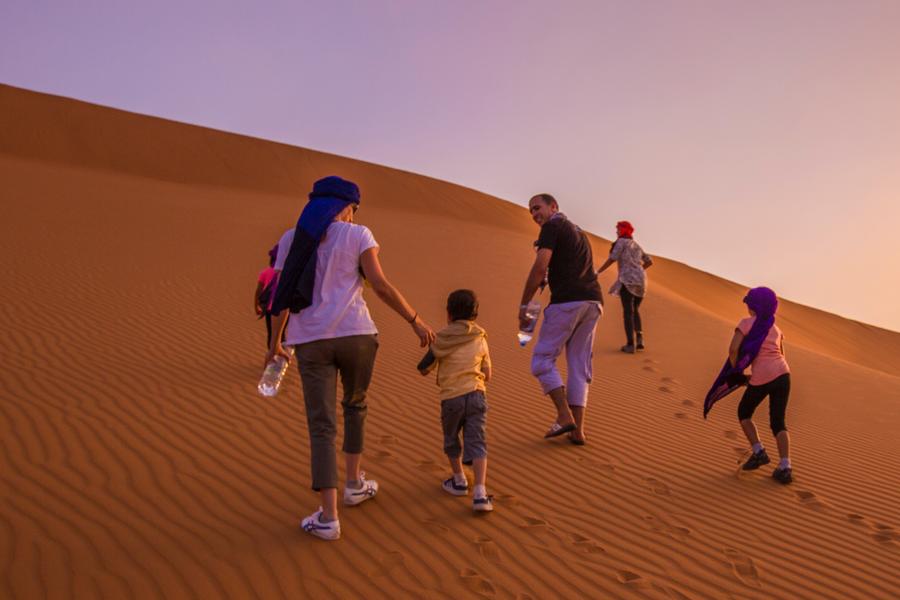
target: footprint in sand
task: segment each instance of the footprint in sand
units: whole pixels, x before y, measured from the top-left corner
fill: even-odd
[[[376,459],[394,459],[394,454],[388,451],[384,450],[377,450],[372,453],[372,456]]]
[[[660,370],[656,368],[648,365],[643,367],[643,370],[649,372],[656,373]]]
[[[644,477],[643,480],[654,494],[662,496],[667,496],[671,495],[671,490],[667,484],[653,477]]]
[[[499,503],[505,506],[509,506],[512,507],[517,506],[521,503],[516,496],[512,495],[502,494],[498,494],[496,497]]]
[[[737,458],[737,464],[742,464],[745,460],[745,459],[749,457],[750,451],[749,449],[742,447],[733,447],[733,451]]]
[[[657,389],[660,391],[664,393],[673,393],[673,390],[670,388],[666,386],[661,386]]]
[[[642,361],[645,363],[652,364],[659,364],[659,361],[653,359],[647,358],[646,358]]]
[[[892,526],[881,524],[876,524],[874,527],[875,530],[872,536],[875,541],[884,544],[895,542],[900,542],[900,534]]]
[[[390,551],[385,554],[384,557],[376,568],[370,573],[370,577],[378,577],[387,575],[396,568],[401,567],[405,565],[405,557],[401,552],[395,551]]]
[[[802,505],[819,510],[827,508],[827,504],[816,496],[814,492],[800,490],[794,493]]]
[[[416,462],[416,468],[422,471],[432,472],[441,471],[445,470],[440,465],[436,464],[433,460],[428,459],[424,459]]]
[[[660,381],[666,383],[674,384],[678,384],[680,382],[674,378],[666,376],[667,377],[662,377]]]
[[[696,405],[694,401],[689,399],[685,399],[681,401],[683,406],[692,407]]]
[[[399,441],[397,437],[393,435],[382,435],[375,438],[378,443],[386,445],[392,445]]]
[[[475,570],[467,567],[460,572],[460,577],[463,581],[464,585],[472,592],[485,596],[494,596],[496,591],[492,583]]]
[[[683,540],[691,534],[691,530],[687,527],[672,525],[666,523],[660,519],[651,515],[647,515],[641,518],[648,523],[649,527],[656,532],[665,534],[677,540]]]
[[[578,457],[575,461],[582,463],[589,468],[593,469],[598,473],[609,477],[613,477],[616,471],[616,467],[610,463],[583,457]]]
[[[676,412],[675,414],[674,412],[674,417],[681,420],[686,420],[690,418],[688,414],[683,412]]]
[[[598,544],[594,540],[577,533],[572,533],[570,536],[572,543],[579,552],[590,554],[597,554],[605,552],[605,549]]]
[[[525,517],[522,525],[520,526],[526,529],[531,529],[544,528],[548,527],[548,523],[543,519],[536,517]]]
[[[738,432],[733,430],[726,430],[723,434],[725,438],[733,440],[735,439],[739,439],[740,437]]]
[[[615,477],[616,468],[614,465],[607,463],[595,463],[592,465],[596,470],[597,472],[607,477]]]
[[[852,523],[857,524],[865,524],[865,518],[863,515],[856,513],[851,513],[846,515],[847,519]]]
[[[631,571],[625,570],[619,570],[616,574],[617,580],[622,584],[633,587],[639,587],[647,583],[646,581],[641,575]]]
[[[451,529],[443,523],[442,520],[436,517],[430,517],[423,520],[423,523],[440,531],[443,533],[448,533]]]
[[[753,587],[759,588],[760,586],[758,570],[753,559],[748,556],[739,550],[732,548],[725,548],[723,551],[732,568],[734,574],[743,584]]]
[[[490,537],[482,535],[476,538],[475,542],[482,557],[490,561],[498,563],[501,562],[500,550]]]

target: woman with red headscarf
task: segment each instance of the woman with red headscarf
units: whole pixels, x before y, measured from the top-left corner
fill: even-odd
[[[617,239],[612,246],[609,257],[597,272],[597,276],[614,263],[618,263],[618,276],[609,293],[620,296],[622,303],[627,344],[621,347],[622,352],[631,353],[644,349],[643,333],[639,307],[645,295],[647,284],[645,270],[651,266],[653,261],[633,239],[634,227],[627,221],[621,221],[616,224]]]

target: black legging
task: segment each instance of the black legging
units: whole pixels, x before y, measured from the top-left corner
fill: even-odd
[[[785,373],[772,381],[758,386],[752,385],[748,386],[738,406],[738,417],[740,421],[751,418],[755,410],[768,394],[769,402],[770,425],[774,436],[782,431],[786,431],[785,416],[790,390],[790,373]]]
[[[636,331],[640,337],[642,333],[641,318],[639,312],[639,307],[644,297],[636,296],[628,291],[627,287],[623,284],[620,290],[620,296],[623,308],[623,313],[624,323],[627,340],[627,345],[634,345],[635,341],[634,336]]]

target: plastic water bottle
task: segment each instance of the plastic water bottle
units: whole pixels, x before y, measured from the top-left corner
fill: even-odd
[[[523,347],[532,339],[541,309],[541,303],[533,299],[526,307],[525,312],[528,323],[525,327],[520,329],[517,336],[520,347]]]
[[[259,393],[265,397],[273,397],[277,394],[289,364],[289,360],[282,356],[278,355],[267,364],[257,387]],[[293,348],[289,347],[286,351],[293,357]]]

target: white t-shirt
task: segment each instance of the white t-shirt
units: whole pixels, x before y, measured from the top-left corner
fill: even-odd
[[[377,329],[370,315],[362,293],[363,279],[359,271],[360,263],[359,257],[365,251],[378,245],[369,229],[360,225],[337,221],[330,225],[324,238],[318,247],[317,262],[312,304],[298,313],[290,314],[285,334],[285,345],[294,345],[318,340],[356,335],[377,334]],[[294,237],[295,229],[291,228],[279,239],[277,259],[274,268],[278,271],[282,270]]]

